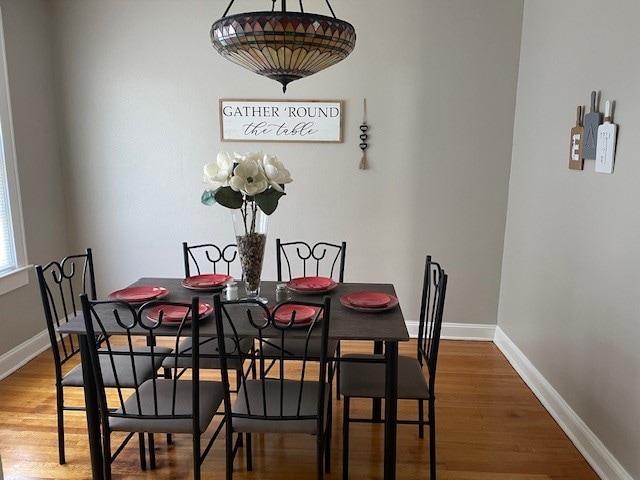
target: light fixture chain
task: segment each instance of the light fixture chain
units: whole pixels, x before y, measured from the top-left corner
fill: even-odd
[[[233,4],[235,0],[231,0],[227,8],[223,14],[222,18],[226,17],[226,16]]]
[[[333,10],[329,1],[330,0],[326,0],[327,5],[331,13],[334,18],[337,18]]]

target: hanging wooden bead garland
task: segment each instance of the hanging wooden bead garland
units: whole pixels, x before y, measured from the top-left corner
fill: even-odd
[[[367,122],[366,99],[365,97],[363,104],[364,109],[363,118],[363,122],[360,127],[361,132],[360,137],[361,142],[359,146],[362,151],[362,156],[359,165],[359,169],[367,169],[366,160],[366,153],[365,151],[368,146],[366,142],[368,138],[367,132],[369,128]]]

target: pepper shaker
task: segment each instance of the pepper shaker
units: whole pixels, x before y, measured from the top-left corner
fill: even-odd
[[[283,284],[278,284],[276,287],[276,302],[279,303],[290,299],[291,297],[291,293],[286,284],[282,283]]]

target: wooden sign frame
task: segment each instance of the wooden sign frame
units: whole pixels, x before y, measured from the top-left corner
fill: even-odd
[[[221,141],[276,142],[302,142],[341,143],[343,139],[343,109],[344,101],[338,100],[261,100],[219,99],[220,128]]]

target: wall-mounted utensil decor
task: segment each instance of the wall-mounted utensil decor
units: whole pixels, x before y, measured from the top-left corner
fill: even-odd
[[[582,152],[584,130],[582,124],[582,106],[577,106],[577,112],[576,125],[571,129],[570,136],[569,166],[570,169],[577,170],[583,170],[583,166],[584,162]]]
[[[594,160],[596,157],[596,152],[598,128],[602,121],[602,117],[601,113],[597,111],[597,91],[591,91],[591,99],[590,112],[584,115],[583,130],[584,128],[584,137],[582,155],[583,153],[583,159],[588,160],[586,159]]]
[[[595,171],[601,173],[613,173],[615,153],[617,126],[612,121],[612,107],[610,101],[606,101],[604,122],[598,128],[596,159]]]

